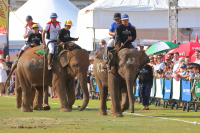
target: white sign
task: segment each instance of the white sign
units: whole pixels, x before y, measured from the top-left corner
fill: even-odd
[[[181,85],[180,80],[177,80],[173,79],[173,88],[172,92],[173,94],[172,99],[174,99],[179,100],[180,98],[180,83]]]

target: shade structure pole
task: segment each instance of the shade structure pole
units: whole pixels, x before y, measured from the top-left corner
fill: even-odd
[[[176,43],[178,43],[178,0],[168,0],[168,7],[169,5],[168,12],[168,40],[171,41],[172,41],[173,38],[176,39]]]

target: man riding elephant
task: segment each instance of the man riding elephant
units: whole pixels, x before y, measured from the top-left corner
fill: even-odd
[[[49,51],[48,58],[48,70],[52,70],[53,64],[53,56],[54,52],[55,42],[57,40],[57,36],[59,32],[61,29],[60,22],[57,21],[58,16],[57,15],[56,13],[52,13],[50,17],[51,19],[51,21],[47,23],[47,24],[42,34],[42,39],[44,43],[45,39],[45,33],[47,33],[46,39],[47,39],[46,45],[47,43]]]
[[[132,43],[136,38],[136,31],[134,27],[133,29],[133,27],[129,25],[129,16],[127,14],[123,14],[125,15],[122,15],[122,24],[119,25],[116,29],[116,42],[115,44],[119,46],[119,50],[123,49],[124,48],[134,48],[132,44]],[[111,70],[108,72],[112,72],[116,71],[116,66],[111,66]],[[108,56],[105,55],[105,62],[108,62]],[[107,51],[106,53],[108,53]]]
[[[38,29],[42,34],[43,30],[42,28],[38,23],[34,23],[33,20],[32,16],[28,15],[26,18],[26,21],[27,23],[25,27],[25,32],[23,36],[25,40],[27,38],[30,36],[31,33],[32,35],[33,31],[34,33],[33,28],[34,30],[33,25],[36,24],[38,25]],[[27,49],[29,48],[29,45],[26,44],[21,48],[20,53],[18,56],[18,60],[21,56],[26,50]]]
[[[78,38],[73,38],[70,36],[70,32],[71,26],[73,26],[72,22],[73,21],[70,20],[66,21],[64,26],[66,27],[62,29],[61,29],[59,33],[58,32],[57,40],[59,44],[60,42],[60,45],[64,45],[65,49],[70,50],[77,49],[75,48],[81,49],[80,46],[77,45],[73,43],[70,42],[73,41],[78,41]]]

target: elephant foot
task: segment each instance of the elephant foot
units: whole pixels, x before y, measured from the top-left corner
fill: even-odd
[[[47,104],[42,104],[42,105],[43,108],[41,109],[46,110],[50,110],[51,107]]]
[[[33,111],[30,107],[28,108],[22,107],[22,112],[33,112]]]
[[[104,116],[108,114],[107,113],[106,111],[100,111],[99,114],[100,116]]]
[[[21,104],[16,104],[16,108],[21,108]]]
[[[60,112],[72,112],[72,110],[70,109],[62,108],[61,107]]]
[[[130,108],[123,108],[121,109],[122,111],[123,112],[129,109]]]
[[[116,118],[121,117],[125,117],[121,114],[117,113],[113,113],[112,117]]]
[[[42,110],[42,107],[38,105],[37,105],[32,109],[35,110]]]

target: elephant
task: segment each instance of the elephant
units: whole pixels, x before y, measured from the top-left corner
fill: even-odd
[[[134,113],[134,99],[133,88],[136,76],[138,72],[138,70],[142,68],[145,64],[149,62],[149,58],[148,57],[145,53],[144,51],[138,51],[134,49],[130,49],[124,48],[118,52],[114,51],[109,51],[108,56],[110,60],[109,63],[110,65],[114,65],[118,66],[116,72],[110,73],[107,71],[105,62],[101,59],[95,58],[94,63],[94,72],[98,86],[100,89],[100,108],[99,115],[107,115],[106,109],[107,111],[106,101],[108,93],[108,87],[110,90],[112,105],[111,109],[113,118],[114,117],[123,117],[122,112],[128,109],[130,103],[130,107],[131,113]]]
[[[63,49],[56,58],[53,59],[53,70],[49,72],[45,66],[45,79],[44,83],[45,91],[44,89],[45,95],[45,99],[44,104],[48,104],[47,86],[52,85],[58,95],[60,102],[61,107],[59,112],[70,112],[75,101],[74,82],[73,83],[74,77],[78,77],[82,90],[84,98],[82,106],[78,108],[81,111],[85,109],[89,101],[89,96],[87,86],[87,72],[89,65],[89,55],[87,51],[83,49],[75,49],[70,51]],[[16,67],[16,108],[20,108],[22,104],[22,112],[32,112],[33,101],[35,97],[34,107],[41,107],[43,98],[43,75],[44,61],[44,57],[39,56],[34,52],[40,47],[34,47],[23,54],[15,65],[14,70]],[[47,59],[45,63],[47,67]],[[22,91],[23,93],[23,100],[22,97]]]

